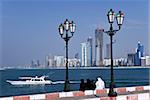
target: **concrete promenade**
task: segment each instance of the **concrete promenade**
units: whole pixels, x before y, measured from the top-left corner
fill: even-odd
[[[42,94],[28,95],[18,96],[10,97],[6,97],[0,98],[0,100],[150,100],[150,86],[138,86],[134,87],[127,87],[115,88],[115,90],[118,94],[118,96],[116,97],[108,97],[108,93],[109,89],[93,90],[87,90],[83,92],[81,91],[76,91],[64,92],[48,93]]]

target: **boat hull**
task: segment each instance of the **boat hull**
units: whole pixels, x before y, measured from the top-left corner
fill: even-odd
[[[41,84],[39,85],[46,84],[51,84],[53,82],[49,81],[11,81],[7,80],[7,82],[13,85],[38,85]]]

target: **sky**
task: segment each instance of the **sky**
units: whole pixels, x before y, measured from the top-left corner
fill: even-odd
[[[113,45],[114,58],[127,57],[127,53],[134,53],[137,46],[138,40],[144,45],[144,49],[145,55],[150,55],[149,48],[149,12],[149,0],[2,0],[0,3],[0,24],[1,22],[0,31],[0,66],[22,66],[29,65],[33,59],[42,61],[40,62],[44,64],[45,56],[49,54],[54,55],[65,55],[65,47],[64,40],[60,36],[58,30],[58,26],[66,20],[66,18],[71,21],[73,20],[76,24],[76,30],[73,36],[69,42],[69,58],[73,58],[77,52],[81,57],[81,43],[86,41],[90,35],[93,39],[94,43],[94,32],[97,27],[102,28],[105,30],[109,30],[109,25],[107,17],[107,12],[112,8],[117,14],[120,9],[125,15],[125,18],[121,30],[116,33],[113,38],[115,42]],[[105,50],[107,42],[109,44],[109,36],[106,34],[104,34],[104,58],[106,54]],[[114,29],[119,29],[115,21],[113,25]]]

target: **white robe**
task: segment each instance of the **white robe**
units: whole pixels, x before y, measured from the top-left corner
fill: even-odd
[[[96,89],[104,89],[105,88],[105,84],[103,80],[100,78],[98,78],[98,81],[94,84],[96,85]]]

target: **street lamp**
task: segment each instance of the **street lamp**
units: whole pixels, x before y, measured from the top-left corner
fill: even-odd
[[[66,44],[66,75],[64,87],[64,91],[66,92],[70,90],[69,84],[68,73],[68,42],[73,35],[74,31],[75,33],[76,26],[74,22],[73,21],[69,22],[67,18],[63,25],[62,22],[59,26],[58,31],[59,29],[59,33],[62,39],[64,39],[64,40]],[[71,34],[68,34],[68,33],[69,29]],[[66,31],[66,34],[64,34],[64,31]]]
[[[122,26],[124,18],[124,14],[120,11],[119,12],[116,16],[115,14],[114,12],[111,8],[107,15],[108,16],[108,20],[110,25],[110,27],[109,31],[103,31],[106,33],[110,36],[110,47],[111,51],[110,49],[111,57],[111,82],[110,83],[108,96],[113,97],[117,96],[117,94],[114,90],[115,84],[114,80],[113,65],[113,50],[112,46],[113,42],[112,43],[113,39],[113,35],[118,31],[121,29],[121,24]],[[119,29],[115,30],[113,29],[112,25],[115,19],[115,17],[116,17],[116,19]]]

